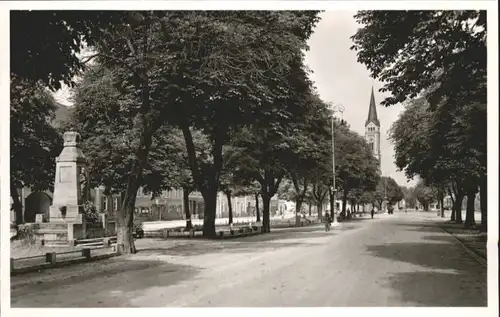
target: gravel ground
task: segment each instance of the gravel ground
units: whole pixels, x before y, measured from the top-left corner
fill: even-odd
[[[11,293],[12,307],[252,307],[282,306],[286,307],[415,306],[486,306],[486,271],[447,233],[435,225],[435,217],[431,220],[404,213],[393,215],[377,215],[374,220],[366,219],[346,223],[325,233],[322,226],[277,230],[270,234],[231,240],[210,241],[204,240],[139,240],[137,247],[143,250],[135,255],[51,270],[43,274],[33,273],[12,277]]]

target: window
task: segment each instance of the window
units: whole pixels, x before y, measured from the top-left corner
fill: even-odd
[[[103,202],[103,209],[104,211],[108,211],[108,201],[107,197],[106,197]]]
[[[118,208],[118,199],[116,196],[113,200],[113,211],[117,210]]]
[[[370,142],[369,145],[370,145],[370,149],[373,153],[374,149],[374,143]]]

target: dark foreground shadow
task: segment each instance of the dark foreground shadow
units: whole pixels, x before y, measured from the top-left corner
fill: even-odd
[[[285,248],[306,246],[315,246],[317,243],[308,242],[308,239],[337,235],[335,233],[313,228],[302,228],[292,232],[273,232],[266,234],[254,236],[223,240],[193,240],[187,243],[157,248],[147,248],[138,251],[141,254],[152,254],[182,256],[193,256],[220,253],[241,253],[258,252],[270,250],[275,250]]]
[[[429,243],[422,242],[408,243],[393,243],[381,245],[373,245],[367,246],[366,250],[372,253],[373,256],[380,257],[396,261],[405,262],[434,269],[441,269],[468,270],[473,266],[478,264],[474,259],[469,256],[463,248],[448,239],[447,243],[437,243],[429,241]],[[430,240],[445,240],[439,237],[425,237]]]
[[[171,247],[159,248],[152,248],[139,251],[141,255],[146,254],[182,256],[195,256],[219,253],[237,253],[260,252],[268,250],[275,250],[285,248],[304,246],[314,246],[314,244],[306,243],[268,243],[264,243],[259,243],[251,244],[245,243],[232,243],[228,244],[207,246],[202,244],[185,246],[186,245],[180,245]]]
[[[412,272],[396,272],[390,275],[384,283],[389,287],[395,290],[402,298],[403,302],[413,303],[420,306],[485,306],[487,302],[487,270],[467,254],[462,247],[453,242],[453,238],[449,236],[426,236],[424,242],[404,243],[393,243],[381,245],[372,245],[365,247],[374,257],[387,259],[392,261],[409,263],[415,266]]]
[[[394,224],[404,230],[422,232],[436,233],[441,232],[445,232],[435,224],[431,223],[415,223],[413,224],[408,222],[404,223],[399,222]]]
[[[79,307],[83,304],[87,307],[115,307],[122,306],[136,294],[141,291],[156,287],[163,287],[177,284],[187,279],[191,279],[199,273],[198,269],[190,266],[174,264],[158,260],[136,260],[127,256],[98,262],[98,265],[90,267],[82,265],[74,267],[74,271],[68,274],[58,276],[58,272],[38,274],[34,273],[16,277],[11,286],[11,307]],[[75,289],[75,285],[78,290],[69,300],[64,300],[64,288]],[[35,296],[38,301],[30,300],[30,294]],[[30,283],[20,283],[21,277]],[[86,296],[95,298],[93,300],[85,300]],[[40,302],[39,297],[47,299]],[[101,297],[96,297],[97,292]],[[54,275],[52,280],[50,274]],[[83,290],[87,289],[88,293]]]
[[[341,231],[349,230],[361,227],[358,225],[346,223],[342,225],[342,229],[335,228],[326,233],[323,225],[285,229],[274,229],[269,233],[239,238],[219,240],[203,239],[176,238],[176,240],[183,240],[183,243],[166,247],[156,247],[140,249],[140,254],[152,254],[182,256],[192,256],[219,253],[240,253],[257,252],[265,250],[275,250],[289,247],[314,246],[324,243],[319,241],[309,242],[313,238],[332,237],[341,233]],[[159,244],[166,241],[164,239],[158,238]]]
[[[393,274],[386,282],[388,286],[397,291],[402,301],[413,305],[431,307],[478,307],[487,306],[487,290],[486,277],[478,277],[468,276],[462,273],[457,274],[438,272],[408,272]]]

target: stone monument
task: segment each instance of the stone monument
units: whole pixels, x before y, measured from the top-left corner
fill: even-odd
[[[64,148],[56,160],[56,168],[53,199],[52,205],[50,208],[50,215],[49,222],[54,224],[67,225],[67,241],[71,242],[77,239],[85,238],[86,225],[83,215],[81,183],[81,175],[87,164],[85,157],[78,145],[81,136],[76,132],[70,131],[64,133]]]

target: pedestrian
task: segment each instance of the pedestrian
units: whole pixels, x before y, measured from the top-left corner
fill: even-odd
[[[374,218],[374,214],[375,210],[374,207],[372,207],[371,212],[371,218],[373,219]]]
[[[329,213],[326,213],[325,216],[324,220],[325,226],[325,230],[326,232],[330,231],[331,220],[330,217]]]

